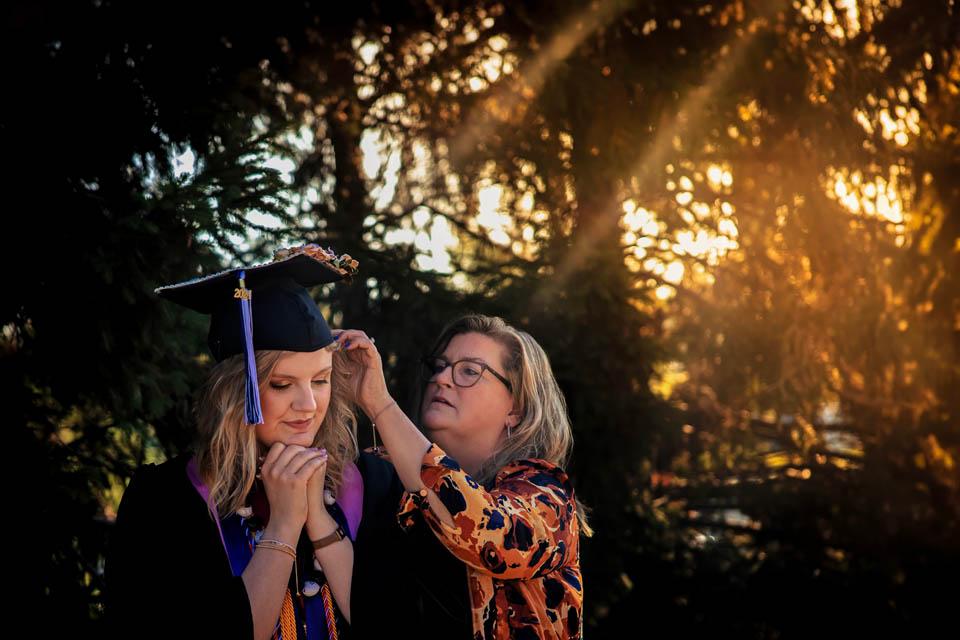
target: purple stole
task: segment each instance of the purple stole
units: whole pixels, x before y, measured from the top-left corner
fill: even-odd
[[[246,519],[235,513],[216,520],[222,544],[234,576],[240,576],[251,559],[260,534],[249,527]],[[351,462],[344,466],[340,494],[336,502],[326,508],[344,531],[353,542],[362,514],[363,480],[355,464]],[[291,587],[291,593],[294,597],[294,611],[297,621],[297,630],[303,630],[304,615],[307,626],[307,636],[304,640],[328,640],[326,616],[323,599],[320,593],[300,599],[303,605],[298,602],[295,588]],[[304,580],[311,580],[323,584],[323,575],[314,569],[312,549],[304,531],[298,544],[298,561],[302,556],[311,558],[308,562],[299,564],[299,575],[302,589]],[[209,495],[209,489],[200,478],[195,458],[191,458],[187,466],[187,475],[206,505]],[[282,637],[278,625],[273,638],[278,639]],[[298,640],[293,638],[281,640]]]

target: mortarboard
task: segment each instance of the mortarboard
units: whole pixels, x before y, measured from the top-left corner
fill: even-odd
[[[339,256],[314,244],[279,250],[271,262],[228,270],[155,289],[159,296],[191,309],[211,316],[208,345],[217,363],[237,354],[244,354],[247,380],[246,419],[249,424],[262,424],[262,419],[254,354],[255,350],[315,351],[334,342],[329,327],[306,288],[350,278],[356,272],[358,263],[348,255]]]

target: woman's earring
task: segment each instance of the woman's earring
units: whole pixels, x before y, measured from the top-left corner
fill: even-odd
[[[507,429],[508,439],[512,437],[511,425],[507,424]]]

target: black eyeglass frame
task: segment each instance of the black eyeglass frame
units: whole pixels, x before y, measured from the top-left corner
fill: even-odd
[[[448,367],[452,368],[451,379],[456,386],[463,388],[469,388],[476,385],[482,376],[484,370],[488,371],[504,384],[508,390],[512,393],[512,386],[509,380],[484,362],[467,358],[459,360],[455,362],[450,362],[439,356],[423,356],[420,360],[423,365],[428,369],[429,375],[426,379],[427,382],[431,381]],[[456,382],[456,377],[453,373],[453,368],[457,365],[464,362],[468,362],[481,368],[481,373],[473,383],[468,385],[463,385]],[[441,361],[445,363],[444,367],[435,371],[434,361]]]

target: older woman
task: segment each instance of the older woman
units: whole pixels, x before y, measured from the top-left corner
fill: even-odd
[[[356,329],[337,333],[337,342],[364,369],[357,387],[358,403],[376,425],[403,492],[398,505],[366,513],[361,538],[377,541],[359,548],[355,576],[362,596],[355,590],[358,633],[371,636],[385,627],[359,612],[372,602],[403,601],[408,611],[396,613],[395,623],[413,631],[450,637],[497,638],[579,638],[582,632],[582,583],[579,562],[579,536],[592,534],[563,467],[573,442],[564,401],[544,352],[529,334],[515,329],[498,318],[468,315],[445,328],[424,362],[425,374],[418,410],[422,431],[406,416],[386,390],[380,356],[372,340]],[[381,467],[362,457],[368,497],[375,483],[391,486]],[[401,570],[408,589],[389,584],[391,574]],[[389,519],[407,533],[391,537]],[[384,546],[391,550],[368,561],[368,557]]]
[[[345,370],[329,327],[304,287],[342,279],[355,269],[356,263],[310,245],[282,253],[271,263],[219,274],[156,290],[163,297],[212,316],[208,343],[216,361],[196,404],[197,436],[192,449],[159,465],[141,466],[124,493],[111,539],[106,569],[108,617],[114,637],[195,637],[313,639],[335,638],[350,617],[349,596],[353,556],[352,542],[360,515],[361,480],[353,462],[357,455],[353,415],[346,397]]]

